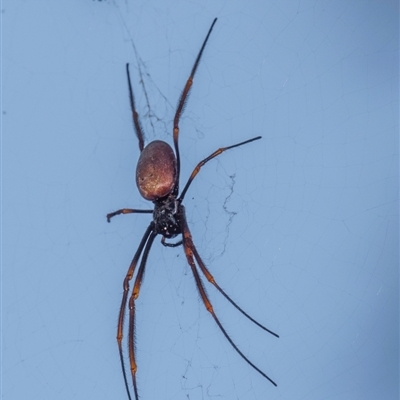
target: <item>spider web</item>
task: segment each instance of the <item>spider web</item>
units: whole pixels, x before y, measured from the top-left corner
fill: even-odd
[[[172,122],[177,100],[213,17],[219,18],[204,53],[181,124],[182,186],[197,162],[219,148],[262,134],[262,140],[228,151],[205,166],[186,195],[185,205],[195,245],[221,287],[251,315],[281,336],[277,339],[265,333],[237,313],[212,287],[206,287],[218,316],[242,352],[279,384],[276,389],[243,361],[228,344],[202,305],[181,248],[165,248],[155,239],[137,306],[138,383],[141,399],[397,399],[399,368],[398,345],[399,325],[398,288],[398,2],[337,2],[318,1],[268,2],[171,2],[130,0],[34,2],[17,0],[2,3],[3,36],[2,179],[2,399],[126,399],[115,338],[123,278],[150,218],[145,215],[120,216],[107,225],[104,214],[121,207],[149,208],[135,188],[134,175],[139,149],[133,131],[126,86],[125,63],[130,63],[134,89],[147,143],[157,138],[172,143]]]

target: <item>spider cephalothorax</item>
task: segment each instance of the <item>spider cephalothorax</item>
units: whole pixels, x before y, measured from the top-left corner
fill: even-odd
[[[176,237],[178,234],[182,233],[181,226],[181,214],[180,201],[176,199],[173,195],[169,195],[164,198],[154,202],[155,206],[153,214],[153,219],[157,233],[168,239]]]

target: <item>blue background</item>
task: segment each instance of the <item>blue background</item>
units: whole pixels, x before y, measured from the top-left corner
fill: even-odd
[[[156,138],[172,142],[172,121],[177,101],[202,42],[214,17],[219,18],[204,54],[181,125],[182,185],[197,162],[218,148],[262,134],[262,140],[226,153],[204,167],[185,198],[189,224],[198,250],[219,283],[246,311],[281,336],[277,340],[242,317],[212,286],[208,291],[218,316],[243,352],[279,384],[276,389],[243,361],[229,345],[203,307],[181,248],[164,248],[156,238],[137,306],[138,384],[142,400],[161,399],[397,399],[399,370],[398,222],[398,1],[131,1],[29,1],[3,1],[2,225],[3,229],[2,292],[2,399],[9,400],[126,399],[115,338],[124,275],[151,216],[145,215],[119,216],[108,225],[104,215],[121,207],[149,208],[135,187],[134,176],[139,150],[132,126],[124,64],[130,61],[134,88],[148,143]]]

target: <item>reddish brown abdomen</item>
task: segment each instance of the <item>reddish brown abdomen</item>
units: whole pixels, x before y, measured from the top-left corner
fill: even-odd
[[[153,201],[166,196],[171,193],[174,187],[176,179],[176,157],[170,145],[163,141],[155,140],[147,145],[142,151],[138,161],[136,173],[136,181],[140,194],[147,200]]]

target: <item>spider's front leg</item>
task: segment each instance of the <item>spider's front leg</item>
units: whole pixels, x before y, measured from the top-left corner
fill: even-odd
[[[136,377],[137,369],[136,359],[135,329],[135,317],[136,311],[135,302],[139,296],[139,294],[145,270],[147,259],[153,242],[158,233],[153,230],[154,226],[152,222],[146,232],[147,236],[143,238],[143,242],[146,242],[141,259],[140,265],[136,276],[135,281],[128,305],[129,311],[128,343],[129,357],[129,361],[133,385],[136,400],[139,400]],[[127,390],[128,396],[130,398],[129,388],[128,388],[123,361],[121,357],[121,361],[123,368],[124,378]],[[124,313],[125,309],[124,301],[121,306],[121,313]],[[121,356],[122,358],[122,351],[120,341],[118,341]],[[122,341],[122,323],[119,331]],[[124,299],[127,293],[124,289]],[[141,251],[140,247],[138,251]],[[129,287],[127,289],[129,292]]]
[[[143,259],[147,259],[147,255],[149,251],[149,245],[145,246],[149,241],[149,236],[153,242],[155,236],[153,232],[154,224],[152,221],[145,232],[129,267],[123,283],[123,296],[121,302],[118,320],[117,336],[117,340],[123,376],[126,389],[129,400],[131,399],[125,366],[122,345],[124,325],[126,307],[129,293],[129,284],[134,275],[136,267],[143,252],[142,263],[139,269],[143,269]],[[137,393],[135,373],[136,373],[136,364],[134,354],[134,343],[132,338],[132,344],[129,345],[130,361],[136,400],[138,399]],[[131,331],[131,320],[129,324]],[[141,276],[144,274],[141,271]],[[135,288],[137,279],[136,277]],[[135,372],[132,372],[134,368]]]
[[[195,261],[196,260],[200,269],[210,283],[214,285],[238,310],[253,322],[268,332],[277,337],[280,337],[278,335],[261,325],[241,309],[218,285],[212,276],[206,268],[198,253],[193,241],[186,219],[185,210],[184,206],[180,205],[180,217],[183,240],[183,244],[184,250],[188,263],[191,268],[198,291],[205,307],[211,315],[218,326],[220,330],[231,345],[235,350],[252,368],[258,372],[275,386],[278,386],[274,381],[259,368],[247,358],[234,342],[221,323],[218,318],[209,299],[197,268]]]

